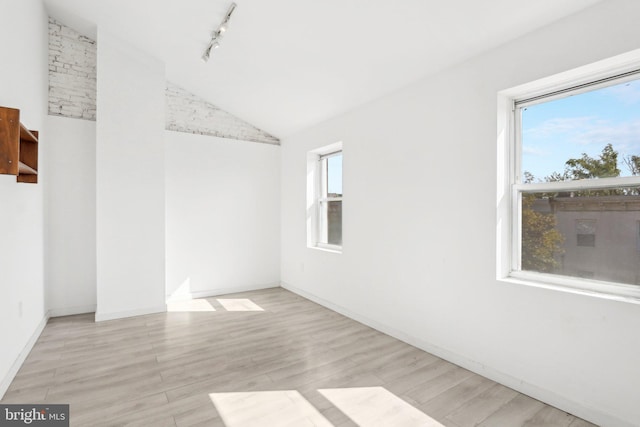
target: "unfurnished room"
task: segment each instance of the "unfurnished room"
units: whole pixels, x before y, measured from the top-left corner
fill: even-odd
[[[640,419],[640,2],[633,0],[397,0],[266,0],[0,0],[0,201],[0,426],[305,427],[638,427]]]

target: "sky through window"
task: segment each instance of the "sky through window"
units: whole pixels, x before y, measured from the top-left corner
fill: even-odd
[[[582,157],[582,153],[598,158],[606,144],[611,143],[614,150],[618,152],[618,167],[621,171],[621,176],[632,175],[621,159],[629,155],[640,155],[640,79],[612,86],[526,107],[522,111],[522,172],[528,171],[534,176],[536,181],[542,181],[554,172],[563,173],[567,159]]]

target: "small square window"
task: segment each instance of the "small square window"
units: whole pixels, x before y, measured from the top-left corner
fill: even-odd
[[[584,247],[595,247],[595,234],[577,234],[577,246]]]
[[[595,247],[595,242],[596,220],[577,220],[575,225],[576,230],[577,246],[584,247]]]

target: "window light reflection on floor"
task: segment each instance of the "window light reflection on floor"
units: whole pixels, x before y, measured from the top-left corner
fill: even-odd
[[[296,390],[284,390],[282,391],[240,392],[228,393],[211,393],[209,396],[227,427],[266,427],[303,426],[334,427],[329,421]]]
[[[171,301],[167,302],[167,312],[209,312],[216,311],[214,307],[205,299],[190,299],[192,300],[187,300]]]
[[[307,426],[328,427],[333,426],[318,410],[297,391],[293,390],[269,391],[214,393],[208,394],[227,427],[276,427]],[[359,427],[445,427],[440,423],[382,387],[319,389],[320,393]]]
[[[422,427],[445,427],[438,422],[382,387],[363,387],[359,388],[347,388],[325,389],[317,390],[360,427],[377,426]]]
[[[223,306],[225,310],[230,311],[264,311],[262,308],[249,299],[217,299],[218,302]]]

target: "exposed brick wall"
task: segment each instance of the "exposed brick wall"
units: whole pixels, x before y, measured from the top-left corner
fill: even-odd
[[[96,45],[95,41],[56,21],[49,17],[49,114],[96,121]]]
[[[280,141],[273,136],[194,95],[174,84],[167,82],[166,95],[166,129],[174,131],[214,136],[233,139],[280,145]]]
[[[96,121],[96,75],[97,61],[96,56],[97,46],[96,42],[59,22],[49,17],[49,114]],[[166,129],[175,131],[280,145],[278,139],[170,82],[166,84]]]

